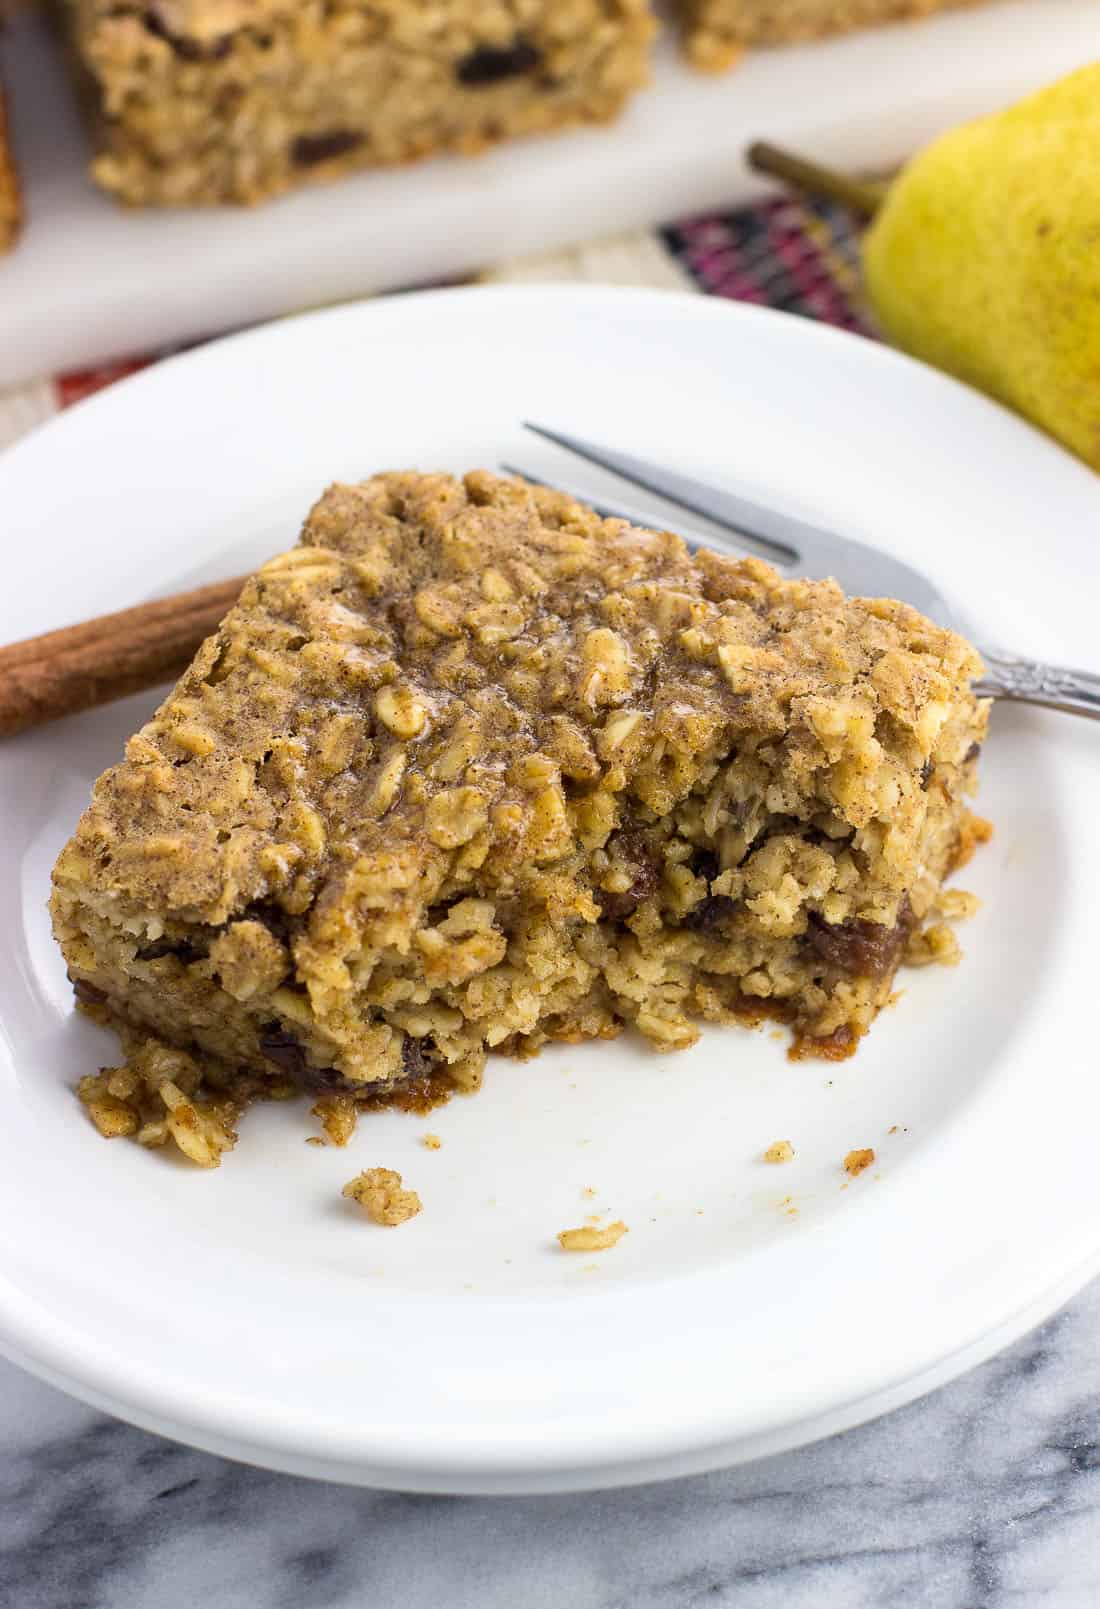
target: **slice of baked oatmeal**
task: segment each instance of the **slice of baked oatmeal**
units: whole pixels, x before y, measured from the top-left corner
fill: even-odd
[[[969,687],[981,664],[971,646],[896,601],[847,599],[833,582],[786,581],[763,562],[690,552],[678,537],[606,519],[556,492],[477,472],[463,479],[401,472],[329,489],[307,518],[299,546],[265,564],[120,764],[104,774],[54,873],[53,924],[80,997],[131,1037],[150,1032],[171,1047],[171,1087],[194,1105],[300,1088],[354,1105],[479,1082],[487,1050],[527,1054],[548,1040],[611,1036],[633,1024],[660,1050],[691,1045],[699,1021],[770,1015],[789,1021],[801,1053],[847,1055],[890,995],[895,968],[936,909],[942,880],[983,831],[966,807],[988,712]],[[85,1095],[134,1107],[132,1124],[115,1112],[110,1132],[138,1131],[159,1119],[156,1071]]]
[[[747,48],[790,44],[904,20],[918,20],[942,11],[988,3],[988,0],[676,0],[684,28],[684,44],[690,60],[703,71],[724,71],[737,62]]]
[[[96,149],[91,176],[104,188],[129,204],[165,206],[256,203],[287,190],[365,168],[408,162],[439,152],[475,153],[505,138],[611,121],[648,78],[650,42],[656,27],[646,0],[139,0],[53,0],[91,116]]]

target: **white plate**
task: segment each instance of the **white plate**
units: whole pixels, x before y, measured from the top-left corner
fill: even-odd
[[[984,897],[960,968],[907,975],[904,996],[849,1064],[789,1063],[773,1033],[710,1029],[692,1052],[660,1059],[635,1042],[557,1049],[531,1064],[493,1063],[483,1092],[422,1119],[392,1113],[365,1120],[348,1151],[308,1147],[304,1105],[248,1113],[239,1148],[213,1176],[92,1133],[70,1091],[77,1077],[113,1054],[113,1041],[74,1017],[43,909],[50,865],[98,773],[154,701],[148,696],[0,747],[0,871],[8,920],[0,937],[0,1342],[31,1370],[137,1422],[218,1451],[296,1471],[373,1484],[462,1492],[575,1488],[707,1468],[810,1438],[919,1392],[1044,1314],[1100,1264],[1095,1158],[1100,1098],[1087,1002],[1095,992],[1100,741],[1087,723],[999,708],[985,757],[983,803],[998,831],[963,879]],[[0,459],[7,581],[0,599],[0,641],[242,566],[293,540],[299,519],[324,483],[397,466],[460,468],[512,458],[552,477],[577,471],[520,435],[523,415],[617,442],[916,558],[992,637],[1073,660],[1095,651],[1097,480],[1071,458],[980,397],[875,345],[773,313],[664,293],[534,288],[442,292],[316,314],[203,349],[156,368],[65,415]],[[393,1233],[346,1211],[338,1189],[356,1170],[395,1166],[424,1197],[424,1214]],[[603,1209],[628,1221],[630,1236],[602,1257],[564,1257],[553,1234]],[[841,1158],[870,1144],[879,1162],[848,1187]],[[796,1162],[769,1169],[759,1155],[777,1137],[794,1141]]]
[[[943,128],[1001,106],[1100,55],[1100,0],[1002,0],[993,4],[782,50],[755,51],[730,75],[701,75],[682,62],[671,26],[656,48],[653,86],[635,97],[615,126],[506,144],[478,160],[440,159],[314,188],[257,209],[124,210],[92,186],[86,174],[87,142],[63,63],[40,18],[22,15],[0,45],[13,105],[14,142],[26,182],[29,223],[18,250],[0,261],[0,385],[193,338],[386,287],[411,285],[471,272],[505,259],[686,217],[694,211],[735,204],[767,188],[744,167],[743,152],[754,138],[769,137],[841,167],[884,167],[899,162]]]

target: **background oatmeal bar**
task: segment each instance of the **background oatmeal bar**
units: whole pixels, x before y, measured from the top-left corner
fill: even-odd
[[[646,81],[652,23],[646,0],[265,0],[155,0],[148,6],[105,0],[57,0],[93,112],[98,148],[92,171],[99,183],[132,204],[185,204],[257,201],[308,180],[325,179],[355,168],[403,162],[441,150],[475,151],[501,138],[615,117],[629,93]]]
[[[9,249],[18,237],[22,222],[22,205],[19,181],[9,140],[4,92],[0,86],[0,253]]]
[[[901,19],[924,17],[943,10],[984,3],[984,0],[678,0],[685,26],[687,52],[695,64],[705,70],[720,71],[732,65],[749,46],[792,43]]]
[[[892,976],[978,832],[965,806],[987,714],[969,688],[980,662],[967,644],[896,601],[846,599],[834,582],[786,581],[763,562],[688,551],[678,537],[605,519],[561,494],[477,472],[465,478],[397,473],[329,490],[308,517],[299,547],[265,564],[153,719],[128,743],[125,761],[106,773],[54,872],[54,928],[81,997],[127,1033],[150,1031],[201,1065],[213,1090],[236,1101],[292,1082],[321,1096],[370,1102],[438,1077],[474,1088],[489,1050],[528,1054],[550,1039],[607,1038],[632,1024],[662,1051],[691,1045],[699,1023],[770,1014],[790,1022],[804,1051],[848,1055],[890,995]],[[202,1092],[177,1072],[170,1081],[202,1109]],[[133,1128],[160,1120],[143,1106]]]

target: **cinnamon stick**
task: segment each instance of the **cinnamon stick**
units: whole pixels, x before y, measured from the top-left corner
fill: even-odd
[[[0,648],[0,737],[13,735],[36,725],[108,702],[175,676],[183,670],[205,638],[214,631],[239,594],[244,578],[237,578],[143,604]]]

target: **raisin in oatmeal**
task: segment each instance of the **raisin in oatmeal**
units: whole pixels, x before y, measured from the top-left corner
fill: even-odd
[[[476,1089],[488,1053],[527,1056],[549,1041],[611,1037],[630,1027],[663,1052],[692,1045],[701,1024],[775,1017],[789,1024],[798,1054],[848,1056],[888,999],[902,959],[924,959],[945,904],[941,882],[988,830],[967,809],[988,709],[970,690],[981,664],[971,646],[896,601],[848,599],[834,583],[785,580],[763,562],[688,551],[677,536],[604,519],[564,495],[476,471],[463,479],[401,472],[329,489],[309,514],[298,546],[266,563],[118,765],[106,772],[54,871],[53,924],[80,999],[140,1048],[145,1039],[197,1070],[96,1085],[89,1108],[105,1132],[173,1138],[170,1084],[206,1123],[260,1098],[307,1091],[339,1135],[363,1107],[395,1101],[421,1111],[453,1089]]]

